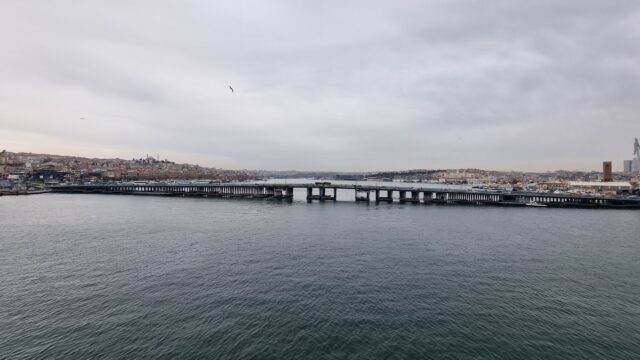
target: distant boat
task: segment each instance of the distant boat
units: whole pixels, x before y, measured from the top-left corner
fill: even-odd
[[[533,201],[525,204],[526,206],[535,207],[547,207],[547,205],[545,204],[540,203]]]

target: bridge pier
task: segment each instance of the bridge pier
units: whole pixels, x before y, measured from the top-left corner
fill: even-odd
[[[365,202],[369,202],[370,200],[370,191],[357,188],[355,190],[355,201],[357,202],[361,201]],[[363,194],[364,192],[364,196]]]
[[[332,195],[327,195],[326,192],[326,187],[318,187],[318,195],[314,195],[312,191],[316,188],[314,187],[307,187],[307,200],[309,201],[314,200],[318,200],[322,201],[327,200],[331,200],[336,201],[337,199],[337,188],[334,187],[330,189],[334,190]]]
[[[384,191],[376,188],[375,193],[376,202],[393,202],[393,192],[392,190],[383,190],[387,192],[386,193],[387,196],[380,196],[380,192],[382,191]]]
[[[278,199],[292,199],[293,197],[293,188],[289,187],[283,187],[281,188],[277,187],[273,187],[275,188],[271,188],[272,193],[271,197]]]
[[[432,200],[433,203],[440,204],[446,204],[448,199],[447,194],[448,193],[440,192],[434,192],[434,197]]]
[[[425,204],[428,203],[432,203],[433,201],[433,197],[434,193],[433,192],[429,192],[425,191],[423,194],[423,201]]]
[[[402,203],[407,202],[414,203],[419,202],[419,191],[409,190],[400,190],[399,192],[400,196],[400,200],[398,200]]]

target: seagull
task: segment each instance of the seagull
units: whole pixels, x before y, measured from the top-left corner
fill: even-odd
[[[229,89],[230,89],[233,94],[234,92],[234,90],[232,86],[230,85],[229,84]]]

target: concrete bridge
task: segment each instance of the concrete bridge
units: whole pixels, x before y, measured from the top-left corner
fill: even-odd
[[[293,199],[295,189],[306,189],[306,201],[336,201],[338,197],[338,189],[353,191],[355,202],[384,202],[477,205],[514,206],[579,207],[592,208],[640,208],[640,198],[624,196],[580,196],[564,194],[521,192],[475,191],[455,189],[440,189],[423,186],[415,186],[360,184],[333,184],[329,182],[318,182],[314,183],[253,183],[165,184],[161,183],[145,184],[116,183],[109,184],[67,185],[51,187],[52,192],[63,193],[86,193],[179,196],[242,198]]]

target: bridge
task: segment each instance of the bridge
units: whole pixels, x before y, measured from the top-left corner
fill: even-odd
[[[357,202],[370,202],[444,204],[511,206],[577,207],[586,208],[627,208],[640,209],[640,198],[625,196],[581,196],[575,195],[532,192],[512,192],[476,191],[457,189],[441,189],[423,186],[382,185],[366,184],[333,184],[329,182],[318,182],[314,183],[199,183],[169,184],[164,183],[142,184],[120,183],[51,186],[51,191],[58,193],[76,193],[181,196],[215,198],[254,198],[292,200],[295,188],[306,190],[306,201],[336,201],[338,197],[338,189],[354,191],[353,199]]]

